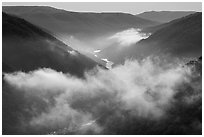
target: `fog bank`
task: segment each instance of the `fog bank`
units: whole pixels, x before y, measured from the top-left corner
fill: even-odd
[[[180,113],[171,114],[170,110],[175,112],[180,111],[175,104],[179,102],[181,98],[176,97],[178,94],[183,92],[184,87],[190,87],[193,93],[181,95],[186,100],[182,100],[186,107],[197,102],[201,97],[200,88],[194,85],[191,80],[193,76],[190,68],[180,65],[170,64],[162,64],[160,59],[156,59],[147,58],[141,61],[133,60],[127,60],[124,65],[120,65],[115,67],[110,70],[105,70],[98,68],[92,70],[85,73],[85,79],[80,79],[69,74],[65,74],[48,68],[44,68],[32,71],[28,73],[20,72],[9,73],[5,74],[4,79],[9,88],[3,92],[14,92],[14,94],[22,94],[21,98],[16,98],[16,100],[23,100],[24,104],[17,104],[19,108],[18,112],[14,114],[17,122],[11,130],[17,130],[22,134],[132,134],[145,134],[152,133],[152,127],[156,134],[165,133],[162,128],[167,126],[166,121],[174,121],[175,117],[180,117]],[[200,122],[193,119],[194,120],[190,120],[192,127],[187,124],[185,129],[200,130]],[[169,131],[177,127],[168,127]],[[186,103],[190,100],[194,100],[190,104]],[[18,103],[15,99],[12,103]],[[180,126],[178,122],[175,126]],[[196,93],[196,98],[194,93]]]

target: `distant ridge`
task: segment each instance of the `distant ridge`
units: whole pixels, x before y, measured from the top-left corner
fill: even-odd
[[[63,33],[72,33],[70,34],[82,33],[97,34],[101,32],[106,32],[122,30],[127,29],[133,27],[138,27],[142,28],[150,26],[158,25],[159,23],[157,21],[153,21],[145,19],[135,16],[131,14],[123,13],[107,13],[103,12],[103,13],[81,12],[73,12],[46,6],[3,6],[2,9],[5,13],[13,14],[25,19],[30,22],[36,25],[46,29],[56,34]]]
[[[144,12],[136,15],[138,17],[150,20],[159,22],[163,23],[167,22],[183,17],[188,15],[191,14],[195,13],[195,11],[146,11],[148,12]]]

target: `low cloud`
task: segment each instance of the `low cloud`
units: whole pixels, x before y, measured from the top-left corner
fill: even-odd
[[[152,133],[151,131],[153,128],[156,134],[165,133],[162,128],[167,126],[165,122],[180,116],[180,112],[179,114],[170,113],[169,110],[177,110],[175,105],[181,98],[177,95],[183,91],[186,87],[190,87],[194,93],[194,89],[191,82],[192,75],[191,70],[187,67],[183,67],[180,65],[171,65],[161,64],[159,60],[157,60],[148,58],[142,61],[126,61],[124,65],[120,65],[115,67],[110,70],[105,70],[98,68],[92,70],[85,73],[85,78],[83,79],[75,77],[69,74],[66,74],[47,68],[35,70],[28,73],[21,72],[9,73],[5,74],[4,80],[9,86],[13,92],[23,94],[22,100],[25,100],[24,105],[19,105],[21,111],[16,114],[16,119],[20,119],[16,125],[22,128],[17,128],[21,134],[106,134],[147,134]],[[199,100],[200,92],[196,92],[197,96],[193,93],[192,95],[187,94],[182,96],[187,103],[191,97],[191,104]],[[189,122],[195,125],[196,129],[199,128],[199,121],[193,120]],[[27,119],[22,121],[22,117],[25,117],[26,110],[30,113]],[[173,129],[172,128],[168,128],[169,132]],[[196,89],[196,91],[200,91],[200,89]],[[180,126],[178,122],[176,126]]]
[[[124,46],[128,46],[136,43],[142,39],[148,38],[147,37],[151,34],[142,33],[140,29],[131,28],[126,30],[125,30],[117,33],[110,37],[109,38],[109,39],[116,40],[117,40],[120,45]]]

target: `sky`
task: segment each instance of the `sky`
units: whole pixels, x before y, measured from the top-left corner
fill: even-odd
[[[51,6],[56,8],[63,9],[70,11],[83,12],[122,12],[126,13],[137,14],[147,11],[153,11],[151,10],[157,11],[161,11],[165,10],[166,11],[202,11],[202,3],[200,2],[6,2],[8,3],[3,2],[3,6],[7,5],[12,6],[29,6],[33,5],[44,6]]]

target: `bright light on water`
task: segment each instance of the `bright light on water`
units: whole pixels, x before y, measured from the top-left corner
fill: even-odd
[[[102,50],[95,50],[94,53],[98,53]]]
[[[113,64],[115,64],[107,59],[100,59],[106,62],[106,68],[111,69]]]

